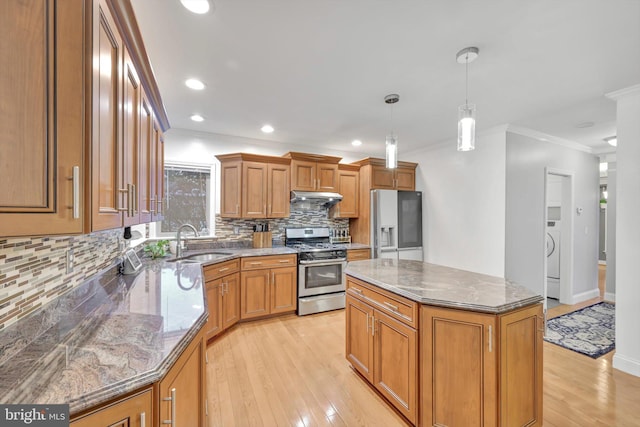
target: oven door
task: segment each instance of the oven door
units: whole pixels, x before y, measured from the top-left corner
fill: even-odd
[[[299,261],[298,290],[299,297],[319,295],[336,292],[340,292],[345,290],[344,272],[347,264],[346,259],[341,260]]]

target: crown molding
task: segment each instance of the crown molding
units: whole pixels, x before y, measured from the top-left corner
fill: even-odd
[[[632,86],[615,91],[611,92],[605,94],[605,98],[606,97],[613,100],[618,100],[624,98],[628,96],[640,94],[640,83]]]

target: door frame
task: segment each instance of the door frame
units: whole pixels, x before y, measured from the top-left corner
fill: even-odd
[[[543,279],[544,283],[543,290],[545,309],[546,311],[547,287],[547,269],[546,240],[546,226],[548,219],[548,199],[549,175],[553,175],[562,177],[562,197],[561,201],[562,211],[561,217],[560,262],[560,287],[559,302],[562,304],[573,304],[574,250],[574,226],[575,194],[574,190],[575,182],[575,172],[573,171],[549,167],[545,167],[544,188],[544,207],[543,214],[544,218],[543,229],[543,243],[542,247],[543,265]]]

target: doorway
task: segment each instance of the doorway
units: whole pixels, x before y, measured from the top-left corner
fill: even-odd
[[[574,172],[559,169],[547,168],[545,172],[545,190],[544,231],[545,246],[544,261],[544,294],[546,308],[550,308],[563,304],[571,304],[573,292],[573,223],[574,201]]]

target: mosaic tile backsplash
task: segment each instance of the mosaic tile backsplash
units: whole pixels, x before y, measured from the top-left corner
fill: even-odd
[[[59,296],[81,284],[88,278],[111,265],[119,254],[118,250],[119,240],[123,234],[122,228],[84,235],[42,237],[34,238],[0,238],[0,330],[6,327]],[[73,272],[66,274],[66,252],[73,248],[74,262]]]

